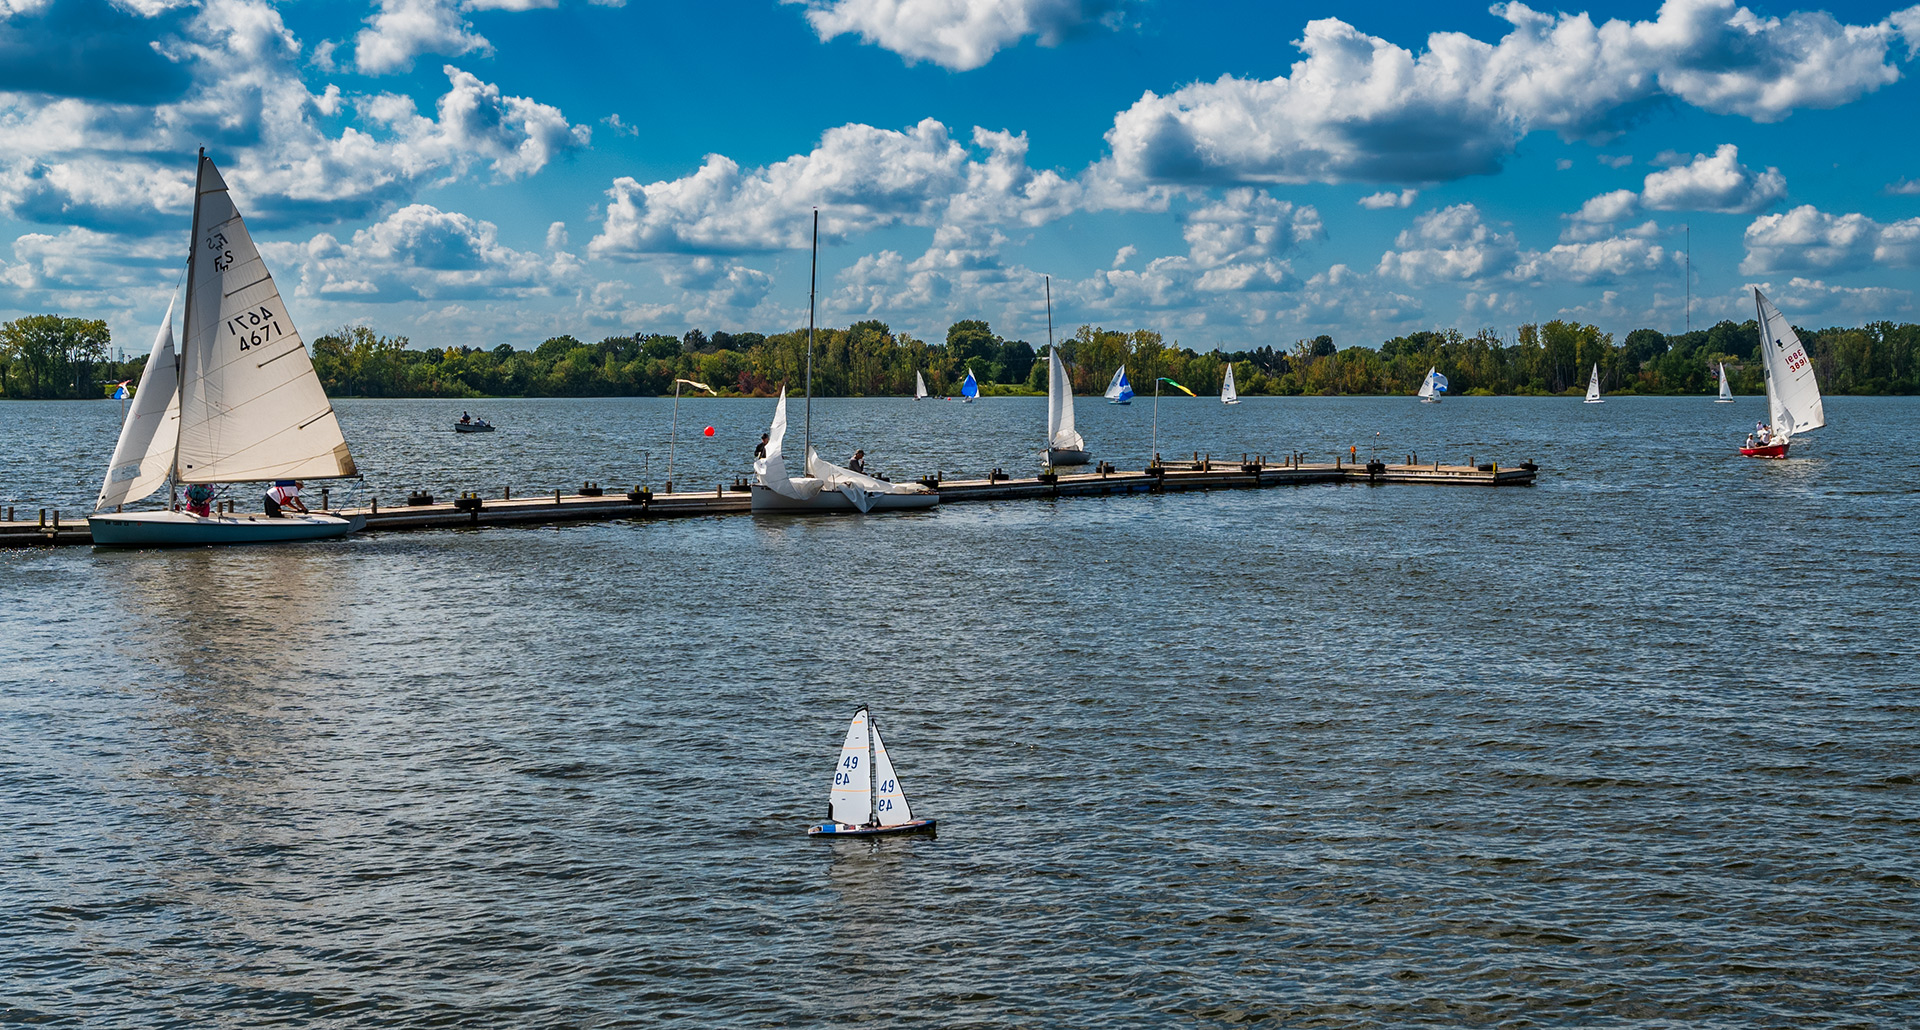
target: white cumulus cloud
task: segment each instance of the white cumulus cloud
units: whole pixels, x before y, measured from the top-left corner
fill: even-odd
[[[1420,191],[1410,188],[1397,191],[1384,191],[1361,197],[1358,202],[1361,207],[1374,210],[1410,207]]]
[[[1858,212],[1839,215],[1825,213],[1808,204],[1786,212],[1761,216],[1748,226],[1744,238],[1747,254],[1739,269],[1748,274],[1795,269],[1850,270],[1873,265],[1905,267],[1920,263],[1920,217],[1884,224]]]
[[[1375,271],[1379,277],[1398,279],[1414,286],[1446,281],[1474,281],[1510,273],[1520,254],[1514,235],[1487,225],[1477,207],[1470,203],[1450,206],[1418,217],[1412,228],[1403,231],[1396,237],[1395,250],[1384,253]]]
[[[927,61],[957,72],[986,65],[997,52],[1031,36],[1044,46],[1055,46],[1076,32],[1116,20],[1124,0],[784,0],[789,3],[805,3],[807,20],[823,42],[848,34],[858,35],[864,42],[893,52],[912,62]]]
[[[581,266],[573,256],[564,252],[519,251],[501,244],[495,224],[421,203],[401,208],[375,224],[354,233],[349,244],[342,244],[332,234],[321,233],[304,244],[271,244],[269,256],[298,271],[300,295],[386,301],[468,299],[546,295],[578,275]]]
[[[1650,174],[1644,180],[1640,203],[1651,209],[1748,213],[1765,208],[1786,195],[1786,180],[1775,167],[1758,173],[1739,162],[1737,146],[1723,143],[1712,156],[1698,154],[1690,163]]]

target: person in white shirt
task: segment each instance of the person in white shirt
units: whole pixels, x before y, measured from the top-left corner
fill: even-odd
[[[283,517],[282,508],[288,508],[302,514],[307,514],[308,510],[299,496],[302,483],[298,481],[283,481],[276,481],[264,496],[267,517]]]

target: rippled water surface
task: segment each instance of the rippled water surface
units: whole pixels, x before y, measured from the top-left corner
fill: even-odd
[[[1787,464],[1730,456],[1762,404],[1683,399],[1248,400],[1162,402],[1162,452],[1360,454],[1541,463],[1536,488],[1343,487],[959,505],[895,517],[704,520],[359,536],[331,543],[162,552],[0,552],[0,1022],[111,1026],[940,1026],[1901,1026],[1920,1021],[1915,858],[1920,842],[1916,400],[1838,398]],[[344,495],[663,482],[670,401],[339,402],[343,425],[368,478]],[[1043,401],[822,401],[815,437],[830,458],[863,446],[897,475],[1032,469]],[[0,504],[85,509],[117,431],[110,405],[0,403]],[[847,716],[871,702],[918,813],[940,819],[939,837],[863,844],[810,841]],[[706,487],[741,474],[768,402],[683,401],[675,478]],[[1152,407],[1082,403],[1080,424],[1096,454],[1138,468],[1153,444]],[[490,437],[447,432],[462,406],[503,426]]]

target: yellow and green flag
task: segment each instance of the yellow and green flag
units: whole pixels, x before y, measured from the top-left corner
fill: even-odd
[[[1169,378],[1164,377],[1160,377],[1159,381],[1166,383],[1189,396],[1196,396],[1193,392],[1181,384]]]

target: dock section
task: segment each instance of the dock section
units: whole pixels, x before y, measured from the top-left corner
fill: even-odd
[[[1105,464],[1090,472],[1014,478],[996,471],[984,479],[942,480],[930,477],[921,481],[940,492],[941,504],[1104,495],[1253,489],[1312,484],[1513,486],[1532,485],[1538,473],[1532,462],[1520,465],[1364,464],[1248,461],[1230,462],[1203,459],[1124,472]],[[657,494],[643,490],[609,494],[549,494],[489,497],[469,492],[455,498],[433,498],[417,494],[396,505],[374,499],[367,507],[335,510],[334,514],[366,517],[366,532],[588,521],[649,520],[749,513],[750,499],[744,481],[706,491]],[[7,509],[8,520],[0,522],[0,547],[91,544],[91,536],[84,516],[41,508],[35,521],[11,519],[18,509]]]

